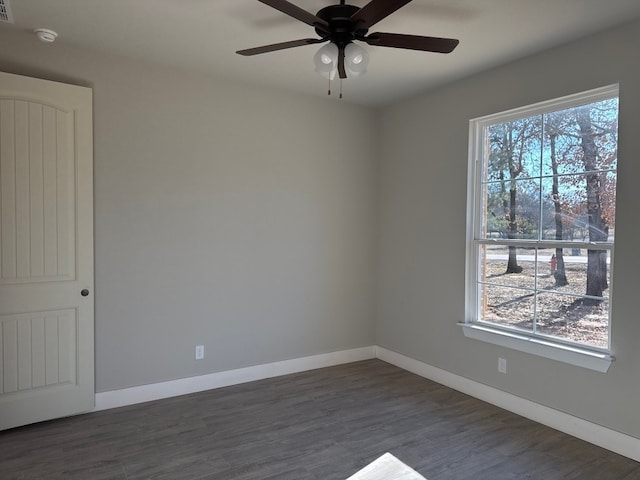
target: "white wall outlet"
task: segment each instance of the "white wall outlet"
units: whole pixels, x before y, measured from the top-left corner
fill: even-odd
[[[204,345],[197,345],[195,348],[195,358],[196,360],[200,360],[204,358]]]
[[[507,372],[507,366],[506,359],[502,358],[499,357],[498,362],[498,371],[501,373],[506,374]]]

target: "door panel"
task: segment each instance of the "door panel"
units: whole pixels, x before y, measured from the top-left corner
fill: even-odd
[[[0,130],[2,194],[0,216],[0,242],[2,250],[0,284],[42,281],[62,281],[75,279],[75,174],[75,157],[69,153],[74,148],[72,113],[33,102],[6,100],[0,100]]]
[[[4,315],[0,321],[3,334],[3,365],[2,376],[4,380],[0,386],[0,395],[53,385],[74,384],[76,380],[76,361],[77,311],[73,309],[64,310],[14,315]]]
[[[12,427],[90,410],[94,404],[93,288],[92,122],[91,89],[0,73],[0,430]],[[81,289],[89,289],[90,296],[80,296]]]

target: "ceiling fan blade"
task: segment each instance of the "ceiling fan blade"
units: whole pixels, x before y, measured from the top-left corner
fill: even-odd
[[[344,47],[340,47],[339,51],[338,60],[338,70],[339,78],[344,79],[348,78],[347,77],[345,66],[345,52]]]
[[[292,17],[307,24],[318,28],[323,31],[329,32],[329,24],[324,20],[297,6],[285,0],[257,0]]]
[[[416,50],[440,53],[449,53],[453,51],[459,43],[459,40],[455,39],[421,36],[401,34],[385,33],[374,33],[363,39],[366,43],[373,46],[378,46]]]
[[[268,45],[237,51],[236,53],[245,56],[250,56],[286,49],[300,46],[321,43],[329,40],[321,39],[309,38],[307,39],[303,39],[291,41]]]
[[[352,15],[351,20],[354,22],[361,22],[362,27],[369,28],[413,0],[371,0],[369,3]]]

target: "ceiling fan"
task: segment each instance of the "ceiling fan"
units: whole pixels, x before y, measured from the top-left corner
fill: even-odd
[[[240,55],[251,56],[300,46],[330,42],[319,50],[315,57],[316,71],[331,79],[337,71],[341,79],[347,78],[347,70],[353,77],[365,72],[368,57],[365,50],[352,42],[360,41],[372,46],[389,47],[441,53],[451,53],[460,42],[456,39],[379,32],[368,34],[369,29],[374,25],[413,0],[372,0],[362,8],[346,4],[344,0],[340,0],[340,4],[328,6],[318,11],[315,15],[285,0],[258,0],[263,3],[313,27],[320,38],[307,38],[236,51]]]

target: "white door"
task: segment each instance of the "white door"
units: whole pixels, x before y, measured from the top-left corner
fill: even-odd
[[[0,73],[0,430],[90,410],[94,407],[93,247],[92,136],[92,93],[90,89],[9,74]]]

